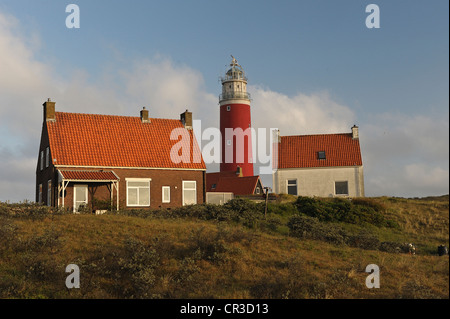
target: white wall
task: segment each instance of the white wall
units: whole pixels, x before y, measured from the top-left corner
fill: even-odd
[[[363,166],[353,166],[351,167],[338,167],[316,168],[282,169],[278,169],[273,175],[273,180],[274,192],[279,194],[283,193],[287,194],[287,180],[297,179],[297,196],[312,196],[323,197],[344,196],[335,194],[335,181],[348,181],[348,192],[350,197],[364,197],[364,189]]]

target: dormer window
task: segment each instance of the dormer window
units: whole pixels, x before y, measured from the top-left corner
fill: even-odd
[[[326,158],[326,156],[325,151],[319,151],[318,154],[318,159],[321,160],[325,160]]]

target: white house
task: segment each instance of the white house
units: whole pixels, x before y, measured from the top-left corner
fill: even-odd
[[[277,169],[273,175],[273,182],[274,192],[280,194],[292,194],[298,196],[337,197],[364,197],[363,163],[360,149],[358,127],[353,125],[351,133],[289,136],[278,136],[278,160]]]

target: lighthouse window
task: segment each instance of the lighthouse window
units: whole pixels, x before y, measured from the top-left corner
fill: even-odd
[[[230,146],[231,144],[231,140],[227,140],[227,145]]]
[[[231,106],[227,106],[227,111],[230,111],[231,110]]]

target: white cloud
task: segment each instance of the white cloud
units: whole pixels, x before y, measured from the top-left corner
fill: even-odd
[[[281,135],[294,135],[315,134],[338,133],[350,132],[355,120],[355,116],[351,109],[334,101],[327,92],[321,92],[309,95],[299,93],[292,97],[257,86],[249,86],[249,91],[252,95],[252,125],[255,127],[263,127],[267,128],[274,127],[279,128]]]
[[[427,115],[381,114],[372,117],[372,122],[360,128],[361,144],[365,169],[365,177],[366,195],[421,196],[445,194],[449,192],[449,128],[448,115],[439,117],[431,114]]]

